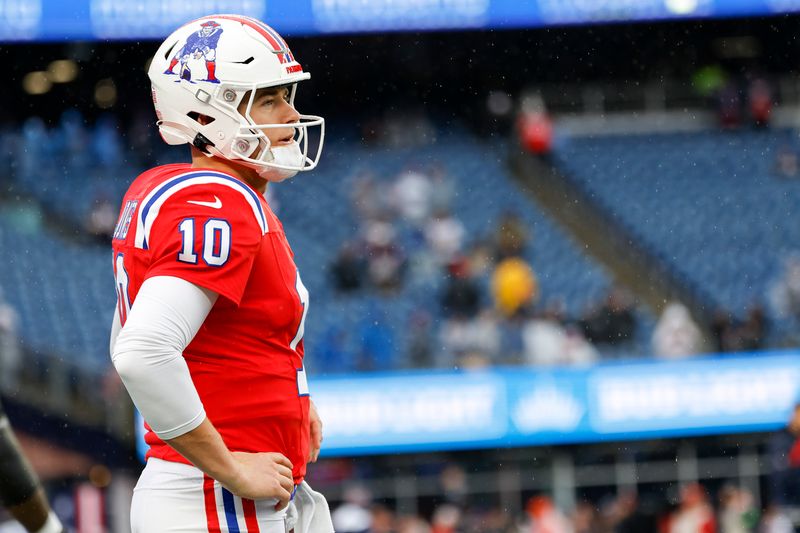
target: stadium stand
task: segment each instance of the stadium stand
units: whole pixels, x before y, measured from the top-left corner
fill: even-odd
[[[109,288],[113,286],[113,278],[109,270],[111,256],[107,250],[77,244],[46,234],[43,230],[20,231],[19,226],[6,215],[0,218],[0,245],[2,249],[12,251],[6,259],[4,268],[0,270],[0,282],[8,302],[18,310],[21,324],[20,333],[25,346],[37,352],[60,355],[80,363],[85,369],[98,374],[107,368],[108,362],[107,356],[109,317],[114,304],[113,294],[109,295]]]
[[[642,246],[704,301],[708,311],[723,308],[740,317],[752,306],[764,301],[787,256],[800,245],[800,234],[791,214],[800,199],[800,181],[781,176],[777,169],[779,152],[784,149],[796,150],[796,140],[790,130],[753,130],[733,132],[711,131],[691,134],[619,135],[600,137],[578,137],[566,139],[555,155],[556,164],[565,175]]]
[[[360,176],[367,172],[386,188],[403,169],[439,164],[456,185],[450,209],[465,227],[465,248],[489,238],[504,213],[517,213],[532,233],[532,244],[525,252],[525,259],[533,266],[540,286],[540,303],[563,302],[568,316],[577,316],[610,289],[610,279],[601,266],[596,263],[513,184],[503,164],[503,147],[497,143],[484,143],[463,131],[443,137],[427,146],[408,148],[363,147],[350,140],[328,145],[325,162],[316,172],[275,188],[281,216],[305,282],[312,294],[312,314],[306,329],[306,345],[311,365],[326,372],[351,370],[375,326],[381,328],[379,337],[390,338],[387,350],[389,360],[367,363],[366,368],[387,369],[410,366],[404,358],[408,336],[402,333],[416,311],[425,311],[438,324],[442,316],[439,302],[445,275],[409,275],[399,290],[387,296],[371,291],[342,295],[333,290],[327,267],[344,241],[354,238],[363,228],[350,198]],[[107,329],[114,298],[107,247],[78,243],[34,229],[22,234],[6,216],[0,228],[4,249],[24,251],[26,262],[14,262],[0,278],[10,302],[21,310],[23,339],[34,349],[64,352],[94,368],[107,365]],[[86,129],[74,114],[66,112],[57,130],[49,130],[38,120],[30,119],[19,134],[7,132],[2,142],[20,147],[12,167],[15,186],[37,199],[47,212],[77,229],[66,232],[68,237],[84,232],[83,225],[99,202],[111,202],[115,209],[128,183],[141,169],[134,154],[120,151],[98,158],[106,163],[89,168],[85,157],[79,157],[63,142],[65,129],[86,139],[106,134],[103,124]],[[418,248],[419,237],[409,223],[398,221],[401,242],[407,252]],[[334,337],[342,343],[340,357],[315,354]],[[173,150],[156,151],[158,163],[178,160],[183,153]],[[486,276],[480,281],[485,291],[489,282]],[[29,264],[41,265],[32,271]]]

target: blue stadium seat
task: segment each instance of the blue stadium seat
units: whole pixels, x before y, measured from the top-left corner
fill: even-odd
[[[755,302],[763,301],[785,255],[791,250],[800,249],[800,229],[794,215],[800,202],[800,181],[781,178],[774,173],[778,150],[785,146],[797,151],[795,133],[788,130],[730,132],[714,131],[690,134],[672,134],[589,137],[571,138],[561,146],[556,155],[557,164],[598,206],[634,235],[639,244],[660,260],[701,297],[710,308],[721,307],[741,315]]]

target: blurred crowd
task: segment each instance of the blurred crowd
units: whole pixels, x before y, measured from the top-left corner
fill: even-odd
[[[720,308],[704,328],[688,307],[679,301],[668,302],[653,328],[643,327],[635,296],[621,286],[611,287],[603,299],[591,303],[579,314],[568,315],[559,297],[542,298],[535,262],[536,237],[517,212],[507,212],[483,235],[469,236],[462,221],[453,214],[454,180],[439,166],[407,168],[389,181],[364,172],[355,182],[352,194],[352,210],[357,213],[360,230],[353,239],[343,243],[329,267],[331,284],[341,294],[361,294],[390,295],[408,286],[437,286],[437,306],[415,312],[409,319],[414,335],[403,367],[477,367],[491,365],[577,365],[648,353],[660,358],[677,359],[704,353],[729,353],[765,349],[770,333],[765,309],[755,302],[742,317]],[[793,299],[800,301],[800,260],[790,260],[772,295],[773,305],[780,313],[794,313]],[[397,346],[393,343],[365,346],[378,332],[380,325],[371,324],[359,335],[365,343],[364,354],[354,369],[389,368]],[[388,328],[382,328],[381,335],[392,335]]]
[[[535,494],[528,498],[522,511],[514,514],[490,502],[492,498],[466,504],[464,495],[446,494],[432,505],[429,517],[414,513],[397,513],[385,504],[372,501],[368,490],[362,486],[350,487],[345,494],[345,501],[333,510],[334,525],[338,533],[791,533],[795,531],[789,515],[776,506],[771,506],[762,512],[757,506],[755,496],[747,489],[731,484],[721,486],[713,499],[706,487],[698,483],[691,483],[682,487],[674,497],[662,495],[639,495],[631,491],[594,502],[581,500],[569,511],[561,509],[546,494]],[[454,467],[449,466],[444,472],[452,471]]]
[[[609,487],[584,494],[583,499],[579,489],[576,503],[560,507],[548,493],[525,493],[521,510],[512,511],[499,504],[497,495],[489,492],[468,475],[466,464],[447,461],[423,467],[436,473],[436,497],[421,498],[416,512],[405,513],[393,511],[388,503],[375,500],[365,484],[351,481],[343,492],[342,502],[334,508],[333,517],[337,532],[342,533],[794,533],[796,524],[800,524],[800,403],[795,406],[785,427],[765,437],[763,444],[768,462],[769,475],[761,478],[760,490],[755,491],[732,480],[713,479],[701,482],[648,484],[621,490]],[[347,478],[352,480],[357,475],[347,470]]]
[[[155,140],[150,113],[135,113],[127,124],[121,125],[116,115],[111,113],[102,114],[90,124],[78,109],[67,108],[55,124],[49,125],[36,115],[26,119],[20,128],[8,124],[0,127],[0,148],[9,156],[0,163],[0,187],[31,195],[42,201],[50,212],[78,223],[84,233],[96,238],[97,242],[107,245],[116,223],[122,186],[131,175],[159,162],[164,150],[155,150]]]
[[[320,367],[347,370],[474,367],[493,365],[577,365],[631,356],[653,355],[673,359],[702,353],[751,351],[766,348],[772,332],[767,317],[800,317],[800,260],[791,256],[763,305],[754,303],[744,316],[719,308],[710,324],[699,322],[693,311],[678,301],[669,303],[655,324],[640,311],[635,296],[621,287],[614,287],[580,311],[568,310],[560,296],[542,293],[536,261],[537,237],[519,212],[507,211],[480,235],[471,234],[456,214],[457,184],[441,164],[411,164],[394,176],[377,176],[367,169],[348,183],[352,210],[356,215],[359,229],[353,238],[341,244],[328,265],[330,284],[340,294],[389,296],[411,288],[422,304],[410,313],[402,330],[386,321],[378,308],[353,331],[331,329],[319,351]],[[6,128],[0,132],[0,144],[12,156],[0,163],[0,182],[16,177],[7,186],[21,188],[46,203],[44,211],[82,223],[83,233],[106,245],[116,222],[117,200],[125,181],[107,178],[122,163],[134,169],[166,162],[155,141],[148,114],[134,115],[124,129],[113,115],[103,115],[90,125],[76,109],[67,109],[53,128],[33,116],[19,129]],[[421,140],[402,136],[402,132],[418,131],[427,139],[435,137],[435,128],[423,113],[417,112],[364,126],[375,132],[374,142],[403,147]],[[778,152],[781,173],[796,167],[796,154]],[[90,188],[71,190],[69,182],[89,175]],[[753,78],[748,94],[758,95],[764,81]],[[539,98],[528,98],[532,112],[543,108]],[[780,336],[790,344],[795,341],[789,328]],[[708,95],[724,93],[724,85],[715,85]]]
[[[507,211],[482,235],[469,235],[462,220],[453,214],[454,181],[441,166],[409,167],[389,181],[365,172],[358,176],[352,189],[352,204],[360,229],[355,238],[343,243],[329,267],[331,283],[340,294],[362,294],[389,295],[409,287],[434,287],[436,302],[426,310],[420,309],[409,319],[414,333],[409,349],[408,367],[474,367],[511,364],[550,365],[588,364],[601,358],[599,350],[629,348],[637,332],[637,318],[634,299],[627,291],[617,288],[611,290],[604,301],[592,304],[581,316],[567,316],[564,303],[557,298],[543,300],[535,267],[531,260],[536,243],[532,230],[516,212]],[[392,354],[373,354],[356,369],[392,360]]]

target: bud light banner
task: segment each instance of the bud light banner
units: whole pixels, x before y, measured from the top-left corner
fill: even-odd
[[[800,353],[781,353],[736,357],[713,357],[677,362],[616,363],[581,369],[511,369],[462,373],[437,373],[427,372],[392,375],[311,379],[311,391],[325,426],[324,456],[341,455],[572,443],[704,435],[775,430],[785,424],[795,403],[800,401]]]
[[[0,41],[37,41],[117,39],[161,39],[189,20],[214,13],[236,13],[262,19],[284,35],[306,35],[340,33],[479,28],[513,28],[629,21],[767,15],[800,11],[800,0],[443,0],[201,0],[190,2],[170,0],[0,0]]]
[[[800,351],[717,357],[706,357],[676,362],[654,361],[610,363],[576,369],[553,369],[512,368],[467,372],[441,372],[429,371],[325,377],[309,377],[310,391],[324,424],[323,456],[332,456],[505,447],[707,435],[775,430],[785,425],[795,404],[800,400]],[[146,447],[139,432],[139,450],[143,457]]]

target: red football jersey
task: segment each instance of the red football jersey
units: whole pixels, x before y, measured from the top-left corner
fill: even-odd
[[[155,168],[140,175],[130,186],[124,198],[113,240],[115,278],[117,283],[119,315],[123,324],[143,282],[152,276],[176,276],[221,295],[197,334],[183,354],[208,417],[232,451],[283,453],[294,465],[293,475],[298,484],[304,477],[309,449],[309,398],[303,363],[303,331],[309,296],[300,278],[282,226],[260,194],[242,181],[220,171],[192,168],[187,164],[174,164]],[[151,447],[147,456],[185,463],[189,462],[161,440],[148,428],[145,440]]]

